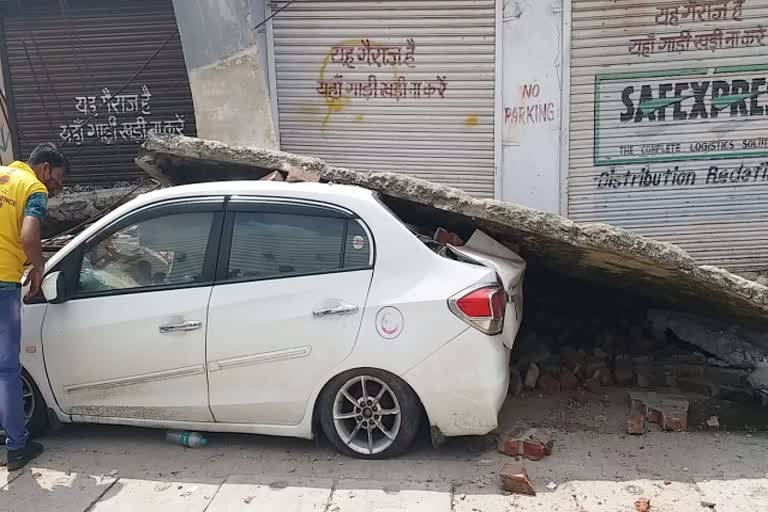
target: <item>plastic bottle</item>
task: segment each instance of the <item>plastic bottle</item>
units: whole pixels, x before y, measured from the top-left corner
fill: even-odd
[[[192,448],[203,447],[207,446],[208,442],[207,438],[202,434],[198,432],[168,430],[166,434],[166,440],[173,443]]]

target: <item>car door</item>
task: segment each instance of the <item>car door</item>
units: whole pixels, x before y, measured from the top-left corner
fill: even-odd
[[[363,222],[351,213],[328,205],[282,202],[233,197],[228,204],[216,282],[209,307],[208,330],[208,365],[211,408],[216,421],[265,425],[295,425],[301,421],[313,389],[351,352],[357,337],[373,272],[374,251],[372,238]]]
[[[66,280],[65,303],[48,305],[42,331],[44,355],[50,382],[57,401],[66,413],[82,416],[165,420],[213,421],[208,405],[205,367],[205,321],[215,270],[215,263],[223,216],[223,197],[174,201],[141,210],[104,229],[66,257],[60,268]]]

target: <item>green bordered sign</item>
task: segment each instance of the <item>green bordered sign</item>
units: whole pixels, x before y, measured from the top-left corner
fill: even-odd
[[[594,134],[594,165],[599,166],[612,166],[625,164],[725,159],[738,159],[768,156],[768,64],[762,65],[688,69],[597,75],[595,79]]]

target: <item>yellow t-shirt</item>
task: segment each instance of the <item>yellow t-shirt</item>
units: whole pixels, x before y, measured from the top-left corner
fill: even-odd
[[[0,166],[0,282],[20,282],[24,269],[24,265],[27,259],[21,245],[21,229],[26,202],[31,194],[42,192],[48,194],[47,189],[43,183],[39,181],[33,170],[25,163],[17,161],[7,166]]]

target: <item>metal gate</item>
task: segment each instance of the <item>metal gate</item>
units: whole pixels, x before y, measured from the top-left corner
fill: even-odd
[[[768,268],[768,36],[768,0],[672,0],[633,1],[623,0],[572,0],[572,17],[568,200],[568,216],[578,222],[607,222],[662,240],[678,243],[702,264],[716,264],[739,272],[762,271]]]
[[[305,0],[292,4],[273,19],[274,48],[281,148],[291,152],[320,157],[332,164],[360,169],[397,171],[459,188],[478,196],[494,196],[494,140],[495,0]]]
[[[69,0],[62,5],[58,0],[25,0],[19,8],[7,12],[3,21],[8,73],[7,87],[15,116],[15,136],[18,140],[21,158],[25,158],[37,143],[49,141],[61,144],[72,163],[72,184],[106,185],[133,180],[145,174],[133,163],[138,146],[150,131],[196,135],[193,104],[179,35],[174,36],[127,89],[119,91],[160,46],[177,28],[171,0],[139,0],[130,2],[79,0]]]

